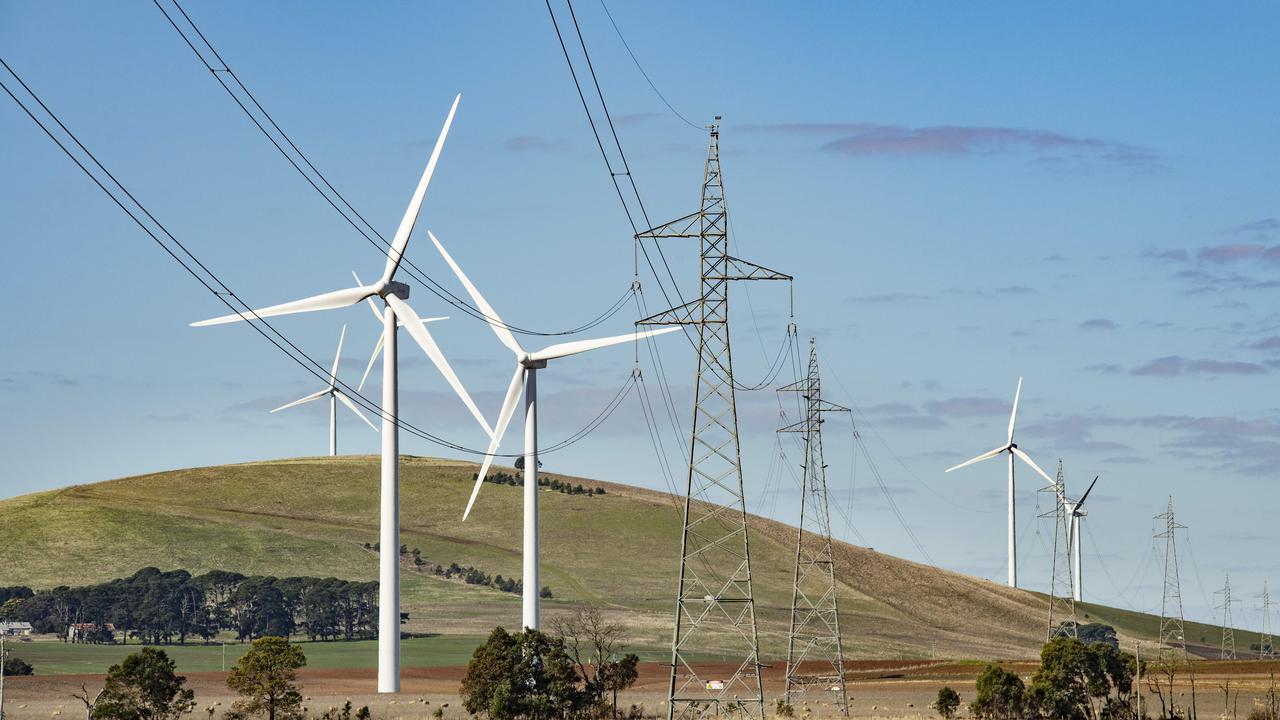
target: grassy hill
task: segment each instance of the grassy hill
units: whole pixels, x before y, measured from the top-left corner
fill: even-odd
[[[306,458],[164,472],[28,495],[0,502],[1,585],[25,584],[37,588],[93,583],[127,575],[146,565],[199,572],[220,569],[252,574],[332,576],[352,580],[375,580],[378,557],[362,546],[378,537],[378,462],[373,456],[332,458]],[[842,543],[835,550],[845,648],[850,657],[1031,657],[1043,640],[1046,606],[1044,597]],[[543,580],[556,594],[543,611],[551,614],[581,602],[599,605],[630,629],[632,643],[657,648],[669,642],[680,527],[679,504],[670,495],[598,481],[563,478],[608,491],[603,495],[569,495],[545,491],[540,500]],[[460,520],[476,467],[471,463],[408,456],[402,468],[402,541],[434,563],[473,565],[492,575],[520,576],[520,488],[487,484],[468,522]],[[519,625],[519,597],[406,569],[403,575],[404,606],[411,615],[410,629],[462,636],[482,635],[495,625]],[[753,515],[749,528],[762,653],[769,657],[784,656],[794,550],[794,528]],[[1114,624],[1124,635],[1150,638],[1156,633],[1155,617],[1089,605],[1090,618]],[[1190,637],[1216,637],[1214,628],[1195,626]],[[1238,631],[1236,642],[1244,646],[1257,639]]]

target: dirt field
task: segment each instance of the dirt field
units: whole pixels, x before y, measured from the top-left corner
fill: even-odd
[[[354,706],[369,705],[376,720],[427,718],[442,705],[445,718],[468,718],[460,703],[458,691],[465,667],[404,668],[401,694],[392,697],[376,695],[374,670],[304,669],[299,674],[308,709],[317,714],[350,699]],[[966,703],[972,698],[974,681],[984,663],[920,660],[848,661],[846,669],[852,716],[860,718],[936,718],[929,706],[941,686],[950,685],[958,691]],[[1197,705],[1203,717],[1246,717],[1255,700],[1266,692],[1274,662],[1204,662],[1197,667]],[[83,685],[95,691],[101,684],[101,675],[62,675],[7,678],[5,688],[6,716],[15,720],[84,717],[84,705],[69,696]],[[643,704],[648,714],[665,716],[668,667],[658,663],[643,663],[636,687],[620,696],[620,705]],[[218,718],[236,698],[225,686],[225,672],[188,673],[188,682],[196,692],[198,707],[192,718]],[[797,717],[832,717],[837,715],[829,697],[813,694],[796,706]],[[777,663],[764,671],[765,695],[769,702],[782,694],[785,668]],[[708,664],[699,668],[706,678],[733,672],[729,664]],[[1004,663],[1027,678],[1034,672],[1037,663],[1029,661]],[[1179,686],[1180,703],[1190,702],[1190,686]],[[1229,683],[1231,696],[1228,702],[1222,688]],[[1159,708],[1153,696],[1143,702]]]

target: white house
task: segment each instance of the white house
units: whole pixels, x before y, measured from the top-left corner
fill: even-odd
[[[13,622],[5,621],[0,623],[0,634],[9,637],[27,637],[31,636],[33,632],[33,628],[31,624],[27,622]]]

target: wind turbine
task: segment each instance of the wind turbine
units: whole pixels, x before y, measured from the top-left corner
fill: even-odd
[[[386,336],[384,332],[380,332],[375,346],[360,382],[357,387],[357,392],[361,391],[384,346]],[[370,296],[366,301],[376,321],[381,325],[383,321],[382,313]],[[449,320],[447,316],[422,318],[422,324],[440,321]],[[354,270],[352,274],[358,286],[364,284]],[[404,327],[404,320],[398,320],[397,327]]]
[[[367,424],[377,433],[377,428],[342,391],[336,387],[336,376],[347,325],[343,325],[332,368],[329,377],[328,387],[299,399],[276,408],[269,412],[274,413],[292,407],[300,405],[328,396],[330,413],[329,428],[329,456],[337,456],[337,435],[336,404],[340,401]]]
[[[1008,586],[1017,588],[1016,551],[1016,526],[1014,457],[1019,458],[1051,484],[1055,482],[1014,442],[1015,425],[1022,379],[1019,378],[1008,426],[1006,443],[1001,446],[947,469],[948,472],[992,458],[1004,453],[1008,453],[1008,522],[1007,536],[1008,558]]]
[[[1098,476],[1095,477],[1083,496],[1075,502],[1065,502],[1065,509],[1068,514],[1070,525],[1070,550],[1072,554],[1073,572],[1073,597],[1076,602],[1082,601],[1081,546],[1081,535],[1080,531],[1082,518],[1089,513],[1082,506],[1098,480]]]
[[[399,568],[399,497],[397,318],[404,319],[404,326],[449,383],[490,438],[493,433],[418,315],[406,302],[410,287],[394,279],[422,206],[424,197],[460,100],[459,94],[453,103],[425,168],[389,248],[383,274],[377,282],[331,292],[264,308],[193,323],[195,327],[290,314],[335,309],[354,305],[368,298],[382,298],[384,305],[382,315],[384,340],[382,398],[382,438],[380,504],[378,691],[384,693],[399,692],[400,637]]]
[[[548,361],[593,350],[679,330],[677,327],[639,332],[625,335],[555,344],[531,353],[522,348],[512,333],[435,236],[428,229],[428,235],[484,316],[501,343],[515,355],[516,367],[496,422],[490,443],[463,516],[464,521],[470,513],[523,389],[525,397],[525,433],[523,499],[523,589],[522,618],[524,627],[537,630],[540,626],[538,500],[537,395],[537,370],[547,367]]]

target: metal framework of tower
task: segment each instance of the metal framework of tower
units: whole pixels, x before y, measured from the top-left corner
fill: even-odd
[[[1265,579],[1262,593],[1258,596],[1261,602],[1262,617],[1259,658],[1269,660],[1276,658],[1271,622],[1271,610],[1272,602],[1267,583]]]
[[[765,717],[755,607],[753,591],[729,329],[729,283],[740,280],[792,280],[791,276],[731,256],[728,251],[728,225],[718,146],[719,115],[712,125],[698,211],[637,234],[635,239],[694,238],[699,240],[700,297],[639,321],[637,325],[687,325],[696,327],[698,357],[671,660],[668,719],[712,716]],[[706,677],[691,657],[709,652],[734,658],[734,669],[725,677]]]
[[[1074,597],[1073,576],[1071,566],[1071,519],[1068,514],[1063,463],[1059,458],[1055,483],[1043,489],[1054,493],[1054,507],[1053,514],[1055,521],[1047,631],[1047,639],[1051,640],[1056,636],[1078,637],[1077,620]],[[1065,624],[1064,632],[1059,632],[1059,627]]]
[[[832,548],[831,528],[821,429],[823,412],[850,412],[851,409],[822,400],[819,366],[815,341],[811,338],[807,377],[781,388],[778,392],[799,392],[804,400],[804,418],[777,431],[803,434],[804,455],[800,507],[800,521],[798,525],[784,697],[784,703],[791,705],[797,696],[815,687],[836,693],[835,704],[842,715],[849,715]],[[801,665],[807,661],[827,661],[831,672],[804,674]]]
[[[1223,610],[1222,637],[1220,655],[1220,659],[1237,659],[1232,616],[1232,603],[1240,600],[1233,600],[1228,574],[1225,578],[1223,589],[1213,593],[1223,595],[1223,603],[1216,608]]]
[[[1168,500],[1167,512],[1154,518],[1165,520],[1165,530],[1155,535],[1157,539],[1161,538],[1165,540],[1164,564],[1165,568],[1161,611],[1159,639],[1161,646],[1177,648],[1186,654],[1185,631],[1176,546],[1176,530],[1187,527],[1176,523],[1174,514],[1172,496]]]

